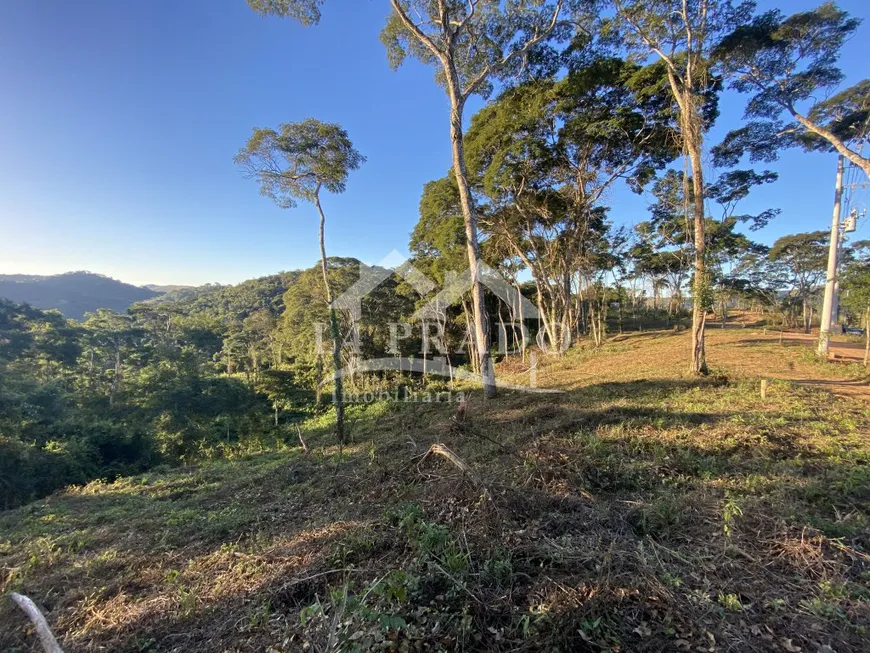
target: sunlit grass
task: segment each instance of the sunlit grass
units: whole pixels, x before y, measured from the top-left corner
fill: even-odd
[[[24,591],[43,603],[70,650],[172,650],[178,633],[191,633],[184,650],[299,650],[305,640],[322,646],[336,610],[344,610],[348,637],[390,637],[446,650],[556,650],[594,643],[600,650],[680,649],[679,640],[709,647],[706,631],[738,651],[758,627],[778,641],[788,638],[807,649],[822,638],[838,651],[861,651],[870,623],[866,568],[870,536],[870,415],[866,404],[799,383],[811,378],[848,378],[848,367],[823,368],[796,349],[766,342],[762,334],[726,332],[711,338],[712,377],[697,380],[684,372],[685,334],[649,333],[623,338],[600,349],[581,348],[539,363],[539,380],[566,390],[549,396],[505,391],[492,403],[473,392],[463,416],[455,404],[380,402],[348,406],[349,442],[340,446],[333,435],[334,415],[325,411],[298,424],[310,450],[304,453],[292,424],[274,446],[235,452],[197,467],[159,470],[109,483],[98,481],[0,515],[0,581],[3,591]],[[19,614],[0,605],[0,644],[12,650],[31,641]],[[422,457],[433,442],[444,443],[480,476],[484,487],[476,486],[446,461]],[[769,378],[765,399],[760,396],[760,378]]]

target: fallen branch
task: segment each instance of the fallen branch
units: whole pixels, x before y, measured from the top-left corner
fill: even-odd
[[[11,598],[26,614],[35,627],[38,636],[43,648],[46,653],[63,653],[45,618],[32,600],[26,596],[15,593],[11,593]]]
[[[442,456],[448,460],[472,480],[476,485],[480,485],[481,481],[478,477],[465,462],[460,459],[457,455],[444,445],[436,443],[432,445],[420,461],[420,464],[433,454]]]
[[[304,453],[309,453],[309,449],[306,443],[303,438],[302,433],[300,426],[296,424],[297,433],[298,435],[298,439],[303,449]]]

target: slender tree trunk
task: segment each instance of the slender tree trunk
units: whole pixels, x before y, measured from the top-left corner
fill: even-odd
[[[618,326],[619,334],[622,335],[623,331],[623,309],[622,294],[622,290],[621,286],[617,286],[618,317]]]
[[[110,386],[110,393],[109,402],[110,408],[114,407],[116,393],[120,387],[121,379],[121,372],[122,368],[121,363],[121,350],[120,341],[116,339],[115,344],[115,358],[114,373],[111,385]]]
[[[692,188],[694,196],[694,260],[695,281],[693,292],[692,339],[692,353],[690,369],[694,374],[708,374],[706,361],[705,342],[706,311],[704,292],[699,292],[706,287],[705,243],[704,224],[705,207],[704,202],[704,185],[702,151],[703,128],[698,100],[695,96],[694,66],[695,58],[689,52],[687,69],[683,79],[679,79],[670,61],[667,61],[669,84],[679,108],[684,151],[688,155],[692,172]]]
[[[869,305],[865,311],[864,330],[865,328],[865,349],[863,363],[865,367],[868,365],[868,359],[870,359],[870,307]]]
[[[10,597],[26,614],[33,624],[42,647],[45,653],[63,653],[45,618],[39,609],[29,597],[12,592]]]
[[[686,123],[691,123],[691,127],[686,136],[693,178],[694,210],[694,250],[695,290],[693,294],[692,349],[691,371],[696,374],[708,374],[708,369],[706,360],[705,341],[706,313],[704,292],[698,292],[706,288],[706,276],[704,218],[705,213],[703,171],[700,125],[700,118],[697,114],[693,100],[690,96],[689,101],[691,110],[686,119]]]
[[[518,308],[520,327],[520,341],[522,361],[524,365],[526,361],[527,338],[526,337],[524,313],[523,298],[522,292],[519,284],[515,284],[516,286],[518,301]]]
[[[462,120],[464,105],[464,99],[460,97],[457,75],[451,65],[445,65],[451,105],[450,127],[454,174],[456,178],[464,220],[467,245],[467,255],[472,278],[472,298],[476,353],[483,383],[485,396],[490,399],[496,395],[496,389],[494,372],[488,352],[488,340],[485,322],[485,311],[483,287],[481,281],[481,264],[479,258],[479,252],[477,220],[469,186],[467,169],[464,157],[463,132]]]
[[[336,310],[332,307],[333,297],[328,275],[327,257],[325,247],[325,216],[319,198],[319,184],[315,192],[315,204],[320,216],[319,240],[321,255],[321,266],[327,301],[329,305],[330,323],[333,346],[332,351],[334,367],[334,375],[333,373],[336,413],[336,433],[339,444],[345,444],[344,419],[343,384],[341,373],[342,368],[340,332]]]
[[[810,316],[810,302],[809,298],[805,297],[803,299],[803,307],[804,329],[804,333],[809,333],[812,325],[812,319]]]
[[[479,361],[476,355],[475,333],[472,324],[472,316],[467,303],[465,299],[462,300],[463,312],[466,323],[466,331],[468,358],[472,373],[480,374]]]
[[[89,362],[89,376],[88,387],[90,391],[93,391],[95,385],[94,378],[95,363],[94,358],[95,358],[95,354],[93,346],[90,351]]]
[[[505,349],[503,353],[507,356],[509,349],[508,339],[506,326],[503,318],[503,314],[501,304],[499,304],[498,310],[498,314],[499,324],[501,335],[504,340]]]

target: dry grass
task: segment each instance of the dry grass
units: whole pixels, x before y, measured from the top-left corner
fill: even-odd
[[[493,403],[472,395],[464,421],[454,420],[455,406],[440,404],[379,404],[359,411],[355,443],[341,451],[329,445],[325,423],[307,424],[308,456],[301,448],[75,489],[0,515],[0,591],[24,592],[41,604],[67,651],[263,651],[334,650],[635,651],[864,651],[870,626],[870,410],[860,401],[840,399],[793,381],[855,381],[863,371],[853,365],[819,365],[802,346],[779,346],[777,334],[741,329],[711,330],[709,351],[715,375],[703,381],[683,375],[687,334],[647,333],[615,338],[600,351],[578,347],[561,359],[541,360],[538,383],[566,391],[555,395],[504,393]],[[0,650],[36,650],[26,620],[5,600],[0,607]],[[473,471],[476,483],[453,462],[425,454],[434,443],[442,443]],[[516,361],[507,361],[501,371],[521,383],[526,373]],[[760,376],[774,379],[763,402],[757,390]]]

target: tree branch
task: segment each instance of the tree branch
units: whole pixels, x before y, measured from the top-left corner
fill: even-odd
[[[489,76],[505,67],[515,58],[524,55],[532,48],[550,35],[558,22],[558,19],[562,9],[563,0],[558,0],[551,19],[548,26],[541,33],[537,33],[523,45],[513,50],[503,57],[500,61],[493,64],[487,64],[484,68],[466,87],[462,93],[462,97],[463,101],[468,99]]]
[[[789,104],[785,107],[791,115],[805,128],[809,131],[825,139],[842,155],[855,165],[862,169],[870,179],[870,159],[864,158],[858,153],[846,146],[844,142],[829,130],[819,125],[805,117],[796,110],[793,105]]]
[[[443,59],[443,54],[431,38],[424,33],[409,17],[400,4],[398,0],[391,0],[391,5],[401,21],[410,32],[428,48],[431,50],[434,55],[440,59]]]
[[[24,595],[12,593],[11,598],[26,614],[35,627],[37,635],[45,652],[46,653],[63,653],[45,618],[32,600]]]

